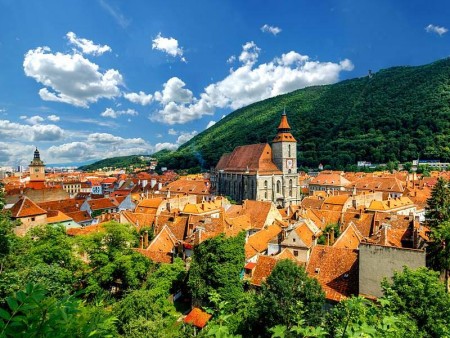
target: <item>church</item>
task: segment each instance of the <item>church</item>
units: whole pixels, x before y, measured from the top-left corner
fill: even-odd
[[[272,142],[271,147],[268,143],[240,146],[236,147],[232,153],[223,154],[215,168],[211,181],[218,195],[228,196],[235,201],[240,202],[246,199],[274,202],[279,207],[285,207],[300,201],[300,193],[298,184],[297,163],[297,142],[290,132],[290,128],[285,111],[283,112],[280,123],[277,129],[277,134]]]

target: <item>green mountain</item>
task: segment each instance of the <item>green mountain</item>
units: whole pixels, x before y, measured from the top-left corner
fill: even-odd
[[[216,164],[222,154],[233,150],[236,146],[271,141],[275,135],[281,112],[286,108],[293,135],[298,141],[298,152],[299,166],[315,167],[320,163],[338,169],[343,169],[349,165],[353,165],[359,160],[366,160],[375,163],[385,163],[389,161],[405,162],[414,159],[437,159],[450,162],[450,59],[445,59],[427,65],[412,67],[395,67],[379,71],[373,75],[344,81],[331,85],[310,87],[255,103],[235,111],[224,118],[180,147],[177,151],[155,154],[159,159],[160,165],[172,168],[190,168],[198,166],[207,169]]]
[[[219,121],[213,126],[199,134],[183,145],[176,151],[162,151],[152,155],[160,160],[158,167],[167,167],[171,169],[183,169],[199,167],[207,169],[215,165],[223,153],[230,152],[237,146],[271,141],[275,135],[282,111],[285,107],[293,134],[298,142],[298,153],[299,167],[316,167],[321,163],[335,169],[344,169],[354,165],[360,160],[382,163],[393,161],[407,162],[413,159],[436,159],[450,163],[450,59],[444,59],[427,65],[412,67],[395,67],[379,71],[373,75],[344,81],[331,85],[310,87],[261,101],[235,111]],[[91,170],[107,166],[122,167],[137,161],[137,155],[104,160],[85,167]]]
[[[144,160],[143,161],[139,155],[131,155],[129,156],[125,156],[109,158],[98,161],[87,165],[81,166],[77,169],[85,171],[91,171],[106,168],[127,168],[132,165],[134,168],[143,167],[148,165],[148,161]],[[148,154],[144,156],[149,156]]]

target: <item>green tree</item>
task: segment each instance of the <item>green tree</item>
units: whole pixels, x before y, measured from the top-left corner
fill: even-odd
[[[227,302],[231,307],[242,297],[243,289],[243,285],[240,276],[245,260],[244,250],[245,240],[245,233],[241,232],[238,236],[227,238],[223,234],[205,241],[194,248],[193,258],[189,273],[188,281],[188,285],[190,289],[195,303],[209,306],[210,302],[209,296],[213,291],[217,291],[223,301]]]
[[[325,301],[325,295],[316,279],[308,277],[304,268],[299,266],[290,260],[281,260],[276,265],[272,272],[263,285],[258,303],[259,313],[260,327],[266,330],[277,325],[285,325],[289,330],[301,320],[304,320],[305,326],[314,326],[320,324],[323,313],[322,309]]]
[[[450,296],[446,291],[444,285],[439,279],[439,273],[424,268],[420,268],[414,271],[406,267],[402,272],[395,272],[391,282],[384,280],[382,286],[384,295],[383,298],[389,301],[388,309],[395,315],[405,315],[414,320],[417,326],[423,333],[427,337],[446,337],[450,336]]]
[[[417,336],[418,332],[416,324],[404,314],[394,315],[389,309],[389,300],[383,299],[379,305],[360,297],[353,297],[342,301],[327,314],[326,319],[326,326],[329,330],[329,335],[333,337],[377,337],[396,338]]]
[[[428,251],[429,255],[428,255],[430,265],[437,270],[441,271],[443,273],[446,287],[447,294],[449,291],[449,282],[450,260],[450,221],[444,221],[436,227],[432,229],[430,237],[432,240],[429,244]]]
[[[441,177],[439,177],[435,185],[432,190],[430,198],[427,200],[427,204],[425,216],[427,221],[427,225],[431,228],[436,228],[441,223],[445,221],[450,221],[450,190],[448,182]]]
[[[114,324],[115,318],[105,310],[88,306],[72,296],[67,296],[60,299],[49,296],[45,288],[39,285],[27,284],[26,288],[17,292],[6,299],[8,305],[0,308],[0,337],[112,337],[118,335]]]
[[[144,256],[136,252],[131,248],[135,243],[136,237],[133,229],[126,225],[112,222],[104,225],[105,231],[96,233],[85,238],[81,238],[79,243],[82,248],[88,255],[90,260],[89,265],[92,270],[88,275],[86,292],[92,296],[100,294],[104,291],[120,296],[126,290],[139,288],[145,280],[152,264],[150,260]]]

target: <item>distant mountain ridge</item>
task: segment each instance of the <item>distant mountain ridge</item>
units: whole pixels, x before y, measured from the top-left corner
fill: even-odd
[[[309,87],[252,104],[231,113],[181,146],[178,150],[172,152],[166,151],[155,154],[161,166],[172,168],[186,168],[201,167],[205,169],[215,165],[223,153],[230,152],[237,146],[247,144],[272,142],[281,113],[285,107],[293,135],[298,141],[298,158],[299,166],[316,167],[321,163],[336,169],[343,169],[349,164],[353,165],[360,160],[382,163],[393,161],[407,162],[419,157],[423,159],[437,159],[450,163],[450,59],[448,58],[425,65],[396,67],[382,70],[369,76],[347,80],[331,85]]]

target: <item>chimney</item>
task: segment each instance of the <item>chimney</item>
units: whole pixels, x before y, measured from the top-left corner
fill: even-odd
[[[326,241],[325,245],[328,246],[330,245],[330,235],[328,232],[326,235]]]
[[[148,248],[149,242],[149,240],[148,231],[145,231],[144,234],[144,244],[145,248]]]
[[[141,234],[139,242],[139,246],[142,250],[143,248],[143,237]]]
[[[332,228],[330,234],[330,245],[333,245],[335,240],[335,233],[334,228]]]

